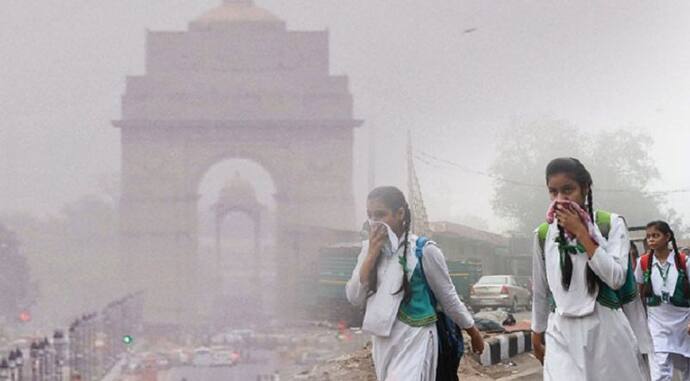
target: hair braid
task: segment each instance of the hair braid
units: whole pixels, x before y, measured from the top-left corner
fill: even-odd
[[[681,263],[680,258],[681,258],[681,254],[678,248],[677,243],[675,236],[675,232],[671,231],[671,241],[674,252],[674,259],[676,266],[679,271],[685,272],[685,281],[683,286],[684,292],[686,297],[690,295],[690,284],[688,279],[687,268],[680,268]],[[687,267],[687,262],[686,265]]]
[[[653,295],[653,287],[652,283],[654,279],[650,276],[648,280],[648,282],[644,282],[643,285],[643,289],[642,293],[644,297],[652,297]],[[648,269],[645,271],[649,271],[651,275],[652,258],[654,258],[655,252],[655,250],[650,248],[647,255],[649,255]],[[648,229],[649,227],[651,225],[648,225]]]
[[[403,251],[402,255],[407,257],[409,246],[409,236],[411,225],[411,215],[409,205],[405,201],[404,208],[405,215],[404,220],[404,227],[405,231],[404,236]],[[403,297],[403,304],[407,304],[411,298],[411,289],[409,279],[406,268],[404,268],[401,287],[395,294],[402,292],[404,292]]]
[[[572,278],[573,265],[572,260],[569,253],[560,254],[563,255],[563,268],[561,274],[561,281],[562,285],[565,290],[569,290]],[[566,238],[564,230],[562,226],[558,225],[559,234],[560,242],[564,243],[566,242]]]

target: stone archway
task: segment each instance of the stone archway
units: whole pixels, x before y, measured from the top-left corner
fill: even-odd
[[[121,130],[122,158],[122,196],[120,205],[122,264],[122,280],[128,287],[146,290],[145,316],[150,323],[191,324],[197,320],[194,299],[202,291],[196,287],[197,233],[197,187],[202,177],[211,166],[228,157],[248,159],[258,163],[271,174],[276,186],[276,246],[290,246],[296,228],[312,226],[345,229],[355,227],[352,175],[353,129],[362,123],[352,118],[352,97],[348,89],[347,77],[330,75],[328,64],[328,35],[326,31],[306,32],[288,32],[284,22],[247,0],[226,2],[190,24],[187,32],[147,32],[146,75],[128,77],[122,104],[122,119],[113,123]],[[295,269],[287,269],[287,273],[297,276]]]
[[[219,190],[216,201],[209,208],[214,220],[215,262],[214,267],[217,279],[213,282],[217,285],[209,294],[211,302],[208,315],[213,325],[220,328],[229,324],[238,325],[275,315],[275,302],[269,299],[266,291],[275,287],[275,279],[267,279],[267,273],[276,273],[268,268],[272,263],[272,256],[264,257],[266,253],[261,244],[261,233],[265,227],[268,208],[259,202],[254,186],[246,180],[236,171],[233,177]],[[253,249],[248,251],[243,250],[236,234],[248,231],[241,227],[235,226],[234,239],[232,232],[223,232],[223,226],[233,214],[242,214],[249,218],[253,226]],[[224,237],[235,241],[229,245],[230,250],[223,245]]]
[[[217,264],[220,265],[222,253],[222,226],[224,221],[231,213],[238,212],[246,214],[252,221],[254,225],[253,239],[254,243],[254,256],[260,260],[261,243],[262,219],[261,215],[264,208],[257,199],[253,187],[249,184],[236,172],[234,176],[228,184],[220,190],[217,201],[211,207],[212,211],[215,216],[215,247]]]

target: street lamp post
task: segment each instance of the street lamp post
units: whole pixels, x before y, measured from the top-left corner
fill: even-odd
[[[14,351],[10,351],[8,358],[9,375],[8,379],[12,381],[17,381],[16,374],[16,365],[15,356],[16,356]]]
[[[39,381],[38,376],[38,361],[37,357],[38,351],[37,344],[34,342],[31,343],[30,350],[31,373],[31,380],[34,381]]]
[[[37,357],[38,359],[38,380],[41,381],[45,381],[44,375],[45,373],[45,349],[44,342],[40,342],[38,345]]]
[[[17,367],[17,380],[20,381],[24,381],[24,363],[23,354],[22,352],[18,347],[15,352],[15,360]]]
[[[56,330],[53,336],[53,342],[55,349],[55,381],[63,381],[65,374],[65,367],[67,363],[68,357],[68,342],[63,331],[61,330]]]

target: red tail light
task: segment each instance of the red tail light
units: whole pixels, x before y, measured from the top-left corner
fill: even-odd
[[[509,291],[507,286],[503,285],[501,289],[501,294],[509,294]]]

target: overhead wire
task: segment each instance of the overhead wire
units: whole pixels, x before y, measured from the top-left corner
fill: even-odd
[[[509,178],[488,172],[472,168],[447,159],[441,158],[435,155],[422,151],[417,150],[414,157],[425,164],[438,167],[433,162],[447,165],[458,169],[464,172],[484,177],[518,186],[543,189],[544,185],[535,184]],[[611,188],[597,188],[598,191],[613,193],[643,193],[649,195],[664,195],[682,193],[690,193],[690,188],[682,188],[665,190],[651,191]]]

